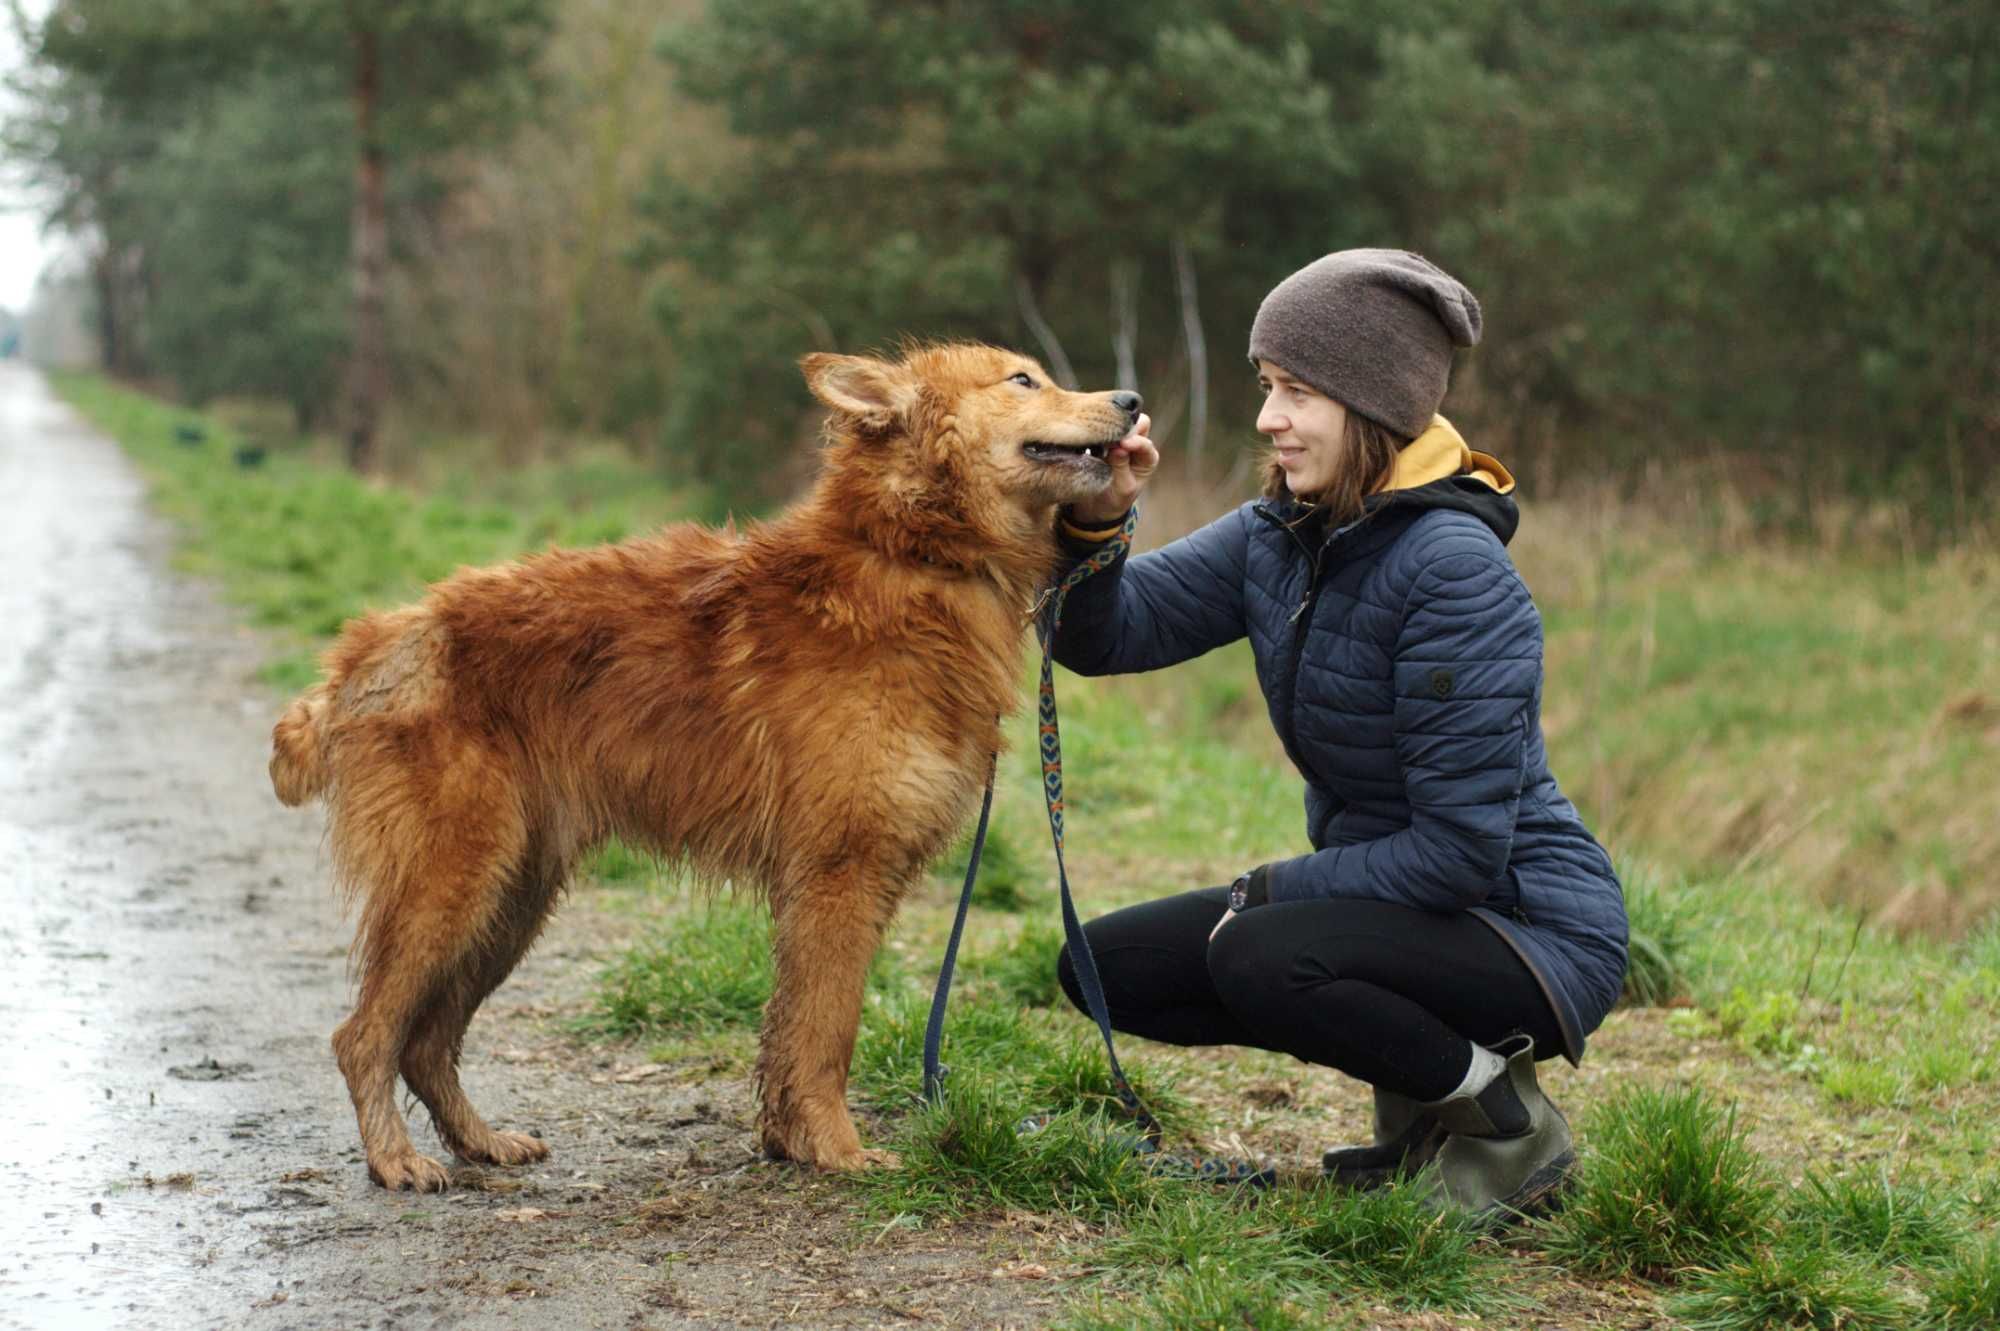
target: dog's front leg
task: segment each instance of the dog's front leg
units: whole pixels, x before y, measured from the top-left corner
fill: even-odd
[[[756,1075],[761,1097],[758,1124],[760,1143],[769,1155],[829,1169],[849,1170],[892,1160],[886,1152],[864,1151],[846,1105],[846,1085],[857,1032],[867,970],[894,906],[875,876],[846,871],[794,884],[774,896],[775,988],[765,1013]]]

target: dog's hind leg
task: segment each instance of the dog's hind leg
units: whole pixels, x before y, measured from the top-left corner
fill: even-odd
[[[443,1167],[414,1149],[394,1092],[397,1074],[425,1013],[475,961],[503,921],[508,866],[522,861],[527,840],[519,813],[492,793],[512,787],[498,759],[467,745],[442,763],[427,766],[420,782],[412,770],[395,771],[369,791],[344,791],[333,829],[349,876],[363,882],[368,895],[359,938],[361,981],[354,1011],[333,1035],[334,1050],[355,1107],[371,1178],[386,1188],[436,1192],[448,1184]]]
[[[418,1018],[418,1024],[400,1058],[402,1077],[429,1110],[442,1142],[458,1157],[469,1162],[513,1166],[545,1158],[549,1148],[536,1136],[493,1130],[474,1109],[459,1082],[458,1065],[465,1032],[476,1009],[511,972],[532,945],[552,911],[565,874],[560,864],[531,854],[509,881],[496,919]]]
[[[831,1169],[854,1169],[884,1160],[882,1152],[864,1152],[846,1104],[846,1087],[858,1026],[867,969],[894,907],[895,895],[886,893],[880,876],[845,867],[773,895],[776,984],[765,1013],[756,1073],[760,1096],[758,1132],[761,1145],[769,1155]]]

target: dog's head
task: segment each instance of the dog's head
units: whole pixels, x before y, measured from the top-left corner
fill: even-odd
[[[1056,505],[1100,495],[1112,482],[1107,451],[1137,423],[1141,398],[1132,392],[1073,392],[1058,388],[1037,361],[1017,353],[976,343],[913,347],[897,362],[865,356],[810,354],[800,363],[813,393],[832,410],[826,461],[831,480],[877,546],[897,546],[929,561],[967,565],[989,556],[971,546],[1046,541]]]

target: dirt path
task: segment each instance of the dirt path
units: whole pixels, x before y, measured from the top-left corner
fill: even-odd
[[[1056,1287],[999,1276],[1012,1242],[1006,1234],[857,1233],[834,1185],[751,1158],[747,1090],[737,1079],[705,1085],[569,1041],[559,1024],[626,929],[615,911],[588,894],[570,904],[532,957],[473,1024],[464,1079],[495,1124],[541,1132],[555,1148],[549,1163],[503,1176],[468,1174],[444,1197],[389,1196],[366,1182],[347,1098],[326,1042],[347,1004],[344,927],[327,886],[316,819],[277,806],[263,770],[277,699],[252,679],[262,646],[200,585],[167,572],[168,530],[145,510],[143,485],[115,446],[83,427],[27,369],[0,363],[0,1108],[9,1127],[0,1150],[0,1327],[469,1327],[1036,1326],[1048,1319]]]

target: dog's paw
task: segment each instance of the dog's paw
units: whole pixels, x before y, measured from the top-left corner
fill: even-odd
[[[868,1148],[822,1158],[815,1163],[820,1170],[830,1172],[855,1172],[873,1169],[892,1169],[901,1167],[901,1157],[896,1152],[884,1149]]]
[[[490,1133],[482,1151],[467,1157],[478,1162],[502,1166],[515,1166],[545,1159],[550,1154],[548,1145],[540,1139],[526,1134],[496,1131]]]
[[[441,1192],[449,1187],[449,1174],[439,1163],[413,1150],[369,1160],[368,1171],[373,1181],[390,1191]]]

